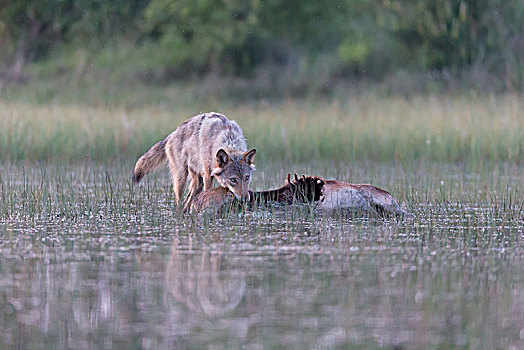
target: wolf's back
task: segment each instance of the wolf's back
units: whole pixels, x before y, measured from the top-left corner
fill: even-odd
[[[133,182],[138,183],[142,179],[144,175],[153,170],[165,162],[167,157],[166,158],[165,146],[167,142],[168,138],[167,136],[164,140],[158,142],[154,145],[143,155],[139,158],[136,164],[134,169]]]
[[[224,115],[213,112],[200,115],[198,130],[199,148],[204,151],[201,155],[208,163],[214,163],[218,149],[224,149],[228,154],[236,152],[243,152],[247,151],[247,144],[240,126],[233,120],[227,119]]]

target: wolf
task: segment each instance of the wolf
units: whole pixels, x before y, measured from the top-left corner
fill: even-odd
[[[229,190],[239,200],[249,199],[249,186],[255,166],[253,163],[256,149],[247,150],[247,144],[242,131],[237,122],[227,119],[223,114],[212,112],[195,115],[183,123],[163,140],[158,142],[139,158],[134,169],[133,182],[137,183],[148,173],[167,161],[170,170],[177,206],[179,206],[182,198],[188,176],[190,177],[189,191],[183,203],[184,212],[188,210],[195,195],[202,191],[211,189],[214,177],[220,186]]]

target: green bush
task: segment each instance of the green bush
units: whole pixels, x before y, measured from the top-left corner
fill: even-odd
[[[436,72],[436,76],[464,78],[466,72],[474,72],[473,76],[497,77],[496,82],[508,89],[523,89],[524,59],[521,53],[524,42],[524,2],[517,0],[488,0],[476,1],[454,0],[377,0],[373,1],[345,0],[327,3],[316,0],[291,1],[277,0],[114,0],[12,0],[0,6],[0,68],[9,66],[18,73],[25,62],[45,58],[59,45],[81,45],[104,50],[121,41],[131,42],[139,56],[143,54],[146,64],[135,67],[139,74],[149,70],[149,75],[184,77],[211,72],[216,75],[255,77],[262,67],[272,66],[290,70],[313,71],[318,68],[307,64],[324,65],[329,69],[319,81],[326,82],[331,78],[366,77],[377,79],[396,74],[400,71],[421,72]],[[489,85],[494,79],[483,79]]]
[[[417,67],[428,70],[450,70],[453,76],[468,68],[481,65],[487,70],[504,76],[512,86],[521,85],[524,66],[524,59],[521,52],[524,41],[523,33],[524,27],[524,2],[516,0],[489,0],[475,1],[453,0],[442,1],[436,0],[402,0],[398,1],[385,1],[381,11],[390,14],[391,19],[387,29],[409,49],[409,56],[417,59]]]

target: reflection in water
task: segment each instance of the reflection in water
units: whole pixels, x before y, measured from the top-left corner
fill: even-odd
[[[379,225],[347,229],[344,236],[347,240],[334,248],[278,244],[264,246],[224,243],[201,243],[193,247],[187,235],[176,234],[176,243],[157,246],[154,251],[138,251],[108,250],[91,239],[91,249],[81,249],[63,244],[48,247],[41,245],[0,246],[0,349],[17,347],[22,348],[194,348],[289,347],[297,348],[326,347],[361,347],[451,348],[459,346],[477,348],[523,348],[524,283],[523,254],[494,248],[476,250],[483,238],[474,231],[463,231],[470,240],[466,242],[453,230],[435,232],[421,229],[417,237],[425,237],[424,241],[411,239],[403,229]],[[223,233],[217,233],[218,241],[225,240]],[[497,230],[488,233],[494,238]]]
[[[49,341],[55,341],[63,347],[83,348],[87,341],[93,328],[99,330],[102,338],[107,337],[111,331],[118,328],[120,324],[113,322],[123,316],[118,307],[118,296],[113,294],[112,281],[115,277],[105,272],[111,264],[94,261],[91,266],[88,261],[77,256],[78,261],[61,261],[56,256],[43,253],[42,258],[29,261],[4,260],[0,267],[3,277],[0,289],[0,299],[2,306],[2,322],[5,326],[1,335],[8,344],[16,344],[22,348],[42,348]]]
[[[223,252],[212,252],[206,251],[195,254],[195,251],[180,250],[174,242],[166,269],[166,283],[169,291],[177,301],[183,304],[193,312],[202,312],[209,316],[219,316],[231,311],[239,304],[243,297],[246,285],[244,272],[228,264]]]

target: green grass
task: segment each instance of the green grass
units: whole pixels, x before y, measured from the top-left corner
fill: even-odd
[[[240,104],[206,101],[200,105],[195,101],[157,103],[151,102],[136,106],[77,103],[68,104],[63,101],[40,104],[23,99],[0,101],[0,151],[3,161],[18,162],[83,162],[86,158],[103,162],[119,159],[135,159],[156,142],[175,129],[182,121],[200,112],[214,110],[222,113],[239,122],[250,145],[258,149],[257,160],[265,164],[276,160],[288,162],[340,161],[347,162],[367,160],[403,164],[415,161],[462,162],[469,164],[493,164],[499,162],[521,164],[524,159],[524,103],[520,95],[490,96],[452,96],[440,95],[405,98],[397,97],[381,98],[371,95],[351,95],[345,100],[293,100],[267,103],[263,102]]]

